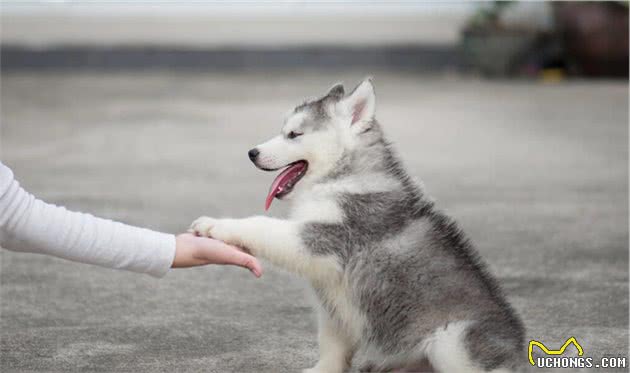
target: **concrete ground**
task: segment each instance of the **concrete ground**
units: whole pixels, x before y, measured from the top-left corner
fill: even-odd
[[[623,82],[567,82],[556,84],[481,81],[454,77],[433,78],[375,71],[378,116],[412,174],[422,180],[439,205],[458,219],[500,280],[513,304],[526,322],[528,339],[537,339],[553,349],[575,335],[589,357],[628,355],[628,85]],[[273,176],[255,169],[248,161],[245,151],[279,130],[283,113],[306,96],[322,94],[336,79],[354,83],[364,74],[315,72],[202,74],[153,71],[141,73],[21,73],[2,76],[2,161],[9,165],[27,190],[46,200],[94,214],[173,233],[183,231],[193,219],[202,214],[239,217],[263,213],[263,200]],[[302,281],[268,265],[261,280],[236,267],[209,267],[173,271],[163,279],[93,267],[42,256],[1,251],[1,371],[140,371],[274,372],[295,371],[313,365],[317,358],[316,329]],[[269,214],[282,215],[286,207],[276,201]]]

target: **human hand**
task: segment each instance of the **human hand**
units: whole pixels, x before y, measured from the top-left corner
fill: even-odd
[[[211,264],[234,265],[249,269],[256,277],[262,276],[262,267],[256,258],[248,254],[236,247],[214,239],[202,237],[198,237],[190,233],[186,233],[176,236],[176,251],[173,263],[171,268],[183,268]]]

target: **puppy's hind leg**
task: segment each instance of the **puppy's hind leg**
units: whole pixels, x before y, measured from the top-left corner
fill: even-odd
[[[339,373],[343,372],[350,366],[354,351],[354,346],[346,334],[335,323],[321,307],[318,310],[318,318],[319,328],[318,333],[320,357],[316,365],[312,368],[304,370],[303,373]]]
[[[478,326],[478,322],[457,321],[436,330],[423,344],[423,348],[430,363],[437,372],[452,373],[480,373],[484,372],[499,373],[508,373],[513,371],[505,366],[506,360],[512,359],[512,354],[506,354],[499,345],[493,344],[491,340],[485,338],[474,340],[470,339],[471,332],[475,331]],[[489,363],[490,356],[495,360]]]

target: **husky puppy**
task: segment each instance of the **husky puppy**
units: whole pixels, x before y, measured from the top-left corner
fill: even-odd
[[[524,356],[522,324],[472,246],[454,221],[439,211],[405,171],[375,118],[375,96],[371,79],[366,79],[347,96],[342,85],[336,85],[324,96],[297,106],[287,117],[280,134],[250,150],[249,157],[258,168],[267,171],[282,170],[271,186],[266,202],[266,209],[274,199],[292,199],[292,210],[287,220],[261,216],[238,219],[199,218],[191,226],[192,232],[244,247],[257,256],[304,277],[311,283],[317,298],[320,358],[317,364],[306,372],[336,373],[348,369],[356,352],[364,359],[357,366],[364,371],[418,370],[431,369],[441,372],[510,372]]]

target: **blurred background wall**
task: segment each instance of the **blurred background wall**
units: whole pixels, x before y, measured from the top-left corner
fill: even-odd
[[[63,1],[43,2],[4,1],[1,10],[2,69],[61,68],[95,68],[117,69],[157,67],[209,69],[218,68],[241,69],[263,68],[364,66],[397,68],[424,71],[460,71],[480,73],[489,76],[523,76],[556,79],[567,75],[612,76],[628,76],[628,2],[574,3],[478,2],[444,3],[377,2],[356,0],[340,2],[273,1],[217,2],[209,1],[192,3]]]
[[[3,42],[42,47],[65,45],[127,46],[131,45],[176,46],[192,48],[239,47],[278,47],[313,45],[344,45],[351,46],[382,45],[387,43],[406,44],[455,44],[458,38],[457,29],[473,11],[474,4],[430,4],[410,5],[372,4],[359,1],[338,3],[311,4],[303,2],[256,1],[240,2],[207,2],[193,5],[155,2],[115,3],[111,4],[67,1],[26,6],[21,2],[10,2],[4,8]],[[392,27],[391,19],[397,21],[397,27]]]

